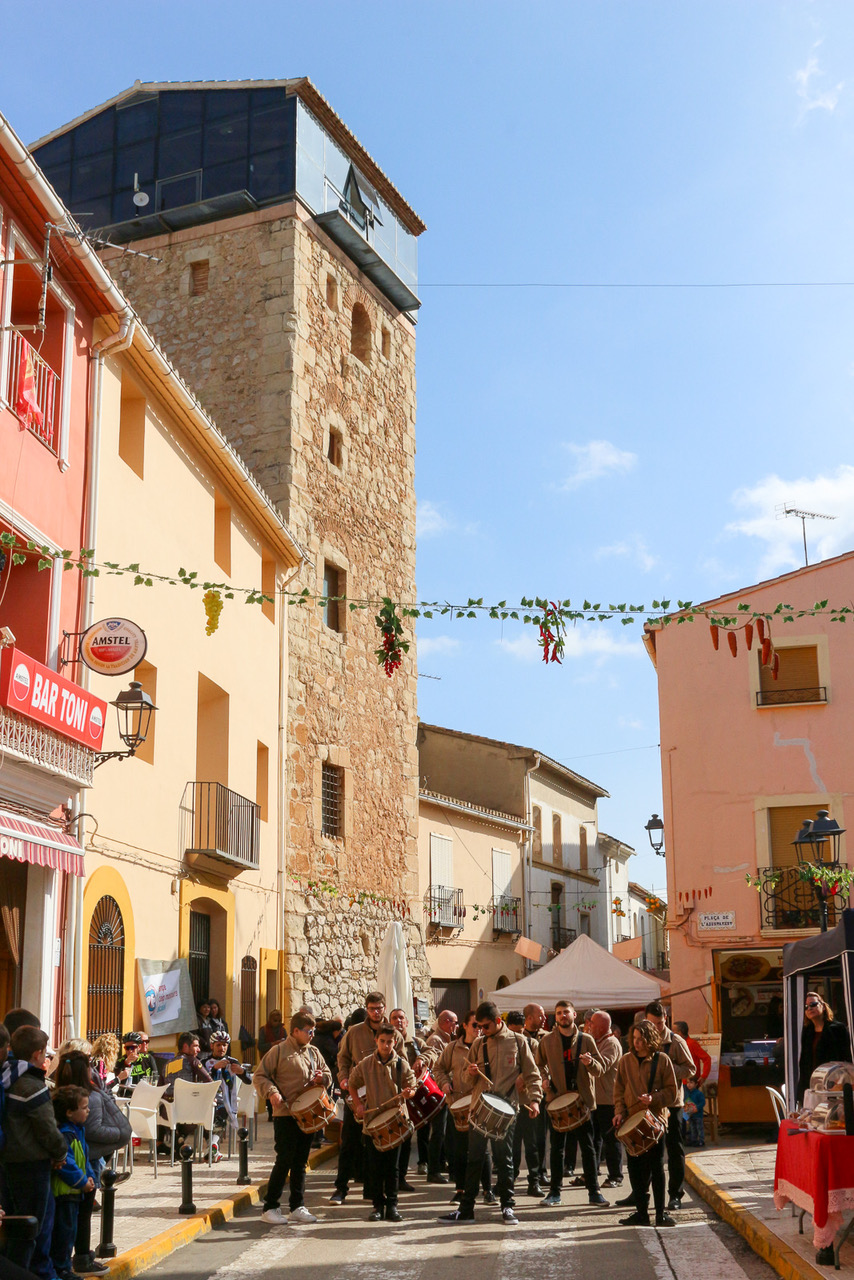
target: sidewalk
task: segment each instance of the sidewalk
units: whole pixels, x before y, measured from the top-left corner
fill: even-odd
[[[180,1165],[170,1167],[168,1157],[158,1157],[158,1175],[155,1180],[147,1143],[136,1149],[133,1176],[116,1188],[114,1241],[118,1249],[118,1256],[111,1261],[107,1280],[125,1280],[147,1269],[174,1250],[258,1201],[273,1164],[273,1127],[263,1115],[258,1118],[257,1139],[249,1154],[250,1185],[237,1186],[238,1164],[236,1150],[230,1159],[225,1159],[209,1168],[206,1162],[193,1164],[193,1199],[197,1212],[192,1215],[182,1215],[177,1211],[182,1201]],[[337,1154],[337,1146],[326,1146],[312,1151],[309,1163],[311,1170]],[[101,1214],[94,1214],[92,1222],[93,1248],[97,1249],[101,1227]]]
[[[745,1145],[718,1145],[689,1155],[686,1166],[686,1181],[718,1214],[745,1238],[757,1254],[770,1264],[784,1280],[816,1280],[837,1274],[832,1265],[818,1267],[815,1262],[816,1249],[812,1241],[812,1221],[808,1214],[803,1221],[803,1234],[798,1234],[798,1217],[792,1217],[791,1208],[776,1211],[773,1200],[773,1188],[776,1146],[760,1139]],[[854,1246],[849,1239],[842,1248],[840,1260],[842,1273],[854,1271]]]

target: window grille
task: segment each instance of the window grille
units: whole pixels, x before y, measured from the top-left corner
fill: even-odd
[[[91,1041],[108,1031],[122,1037],[122,1021],[124,984],[125,934],[122,913],[116,901],[110,896],[103,896],[96,904],[90,923],[89,933],[86,1037]]]
[[[210,957],[211,935],[211,917],[203,912],[190,911],[188,966],[194,1000],[197,1005],[210,994]]]
[[[321,829],[322,835],[340,839],[343,835],[343,769],[327,763],[322,764],[322,802]]]

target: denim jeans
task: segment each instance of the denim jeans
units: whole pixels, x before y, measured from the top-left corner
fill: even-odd
[[[10,1162],[5,1165],[7,1191],[12,1215],[34,1216],[41,1223],[36,1241],[10,1241],[6,1249],[6,1256],[13,1262],[44,1280],[54,1280],[56,1273],[50,1252],[54,1221],[54,1199],[51,1189],[51,1166],[49,1160]]]
[[[55,1268],[58,1273],[71,1271],[72,1250],[77,1232],[80,1201],[75,1195],[63,1195],[55,1199],[55,1213],[51,1247],[51,1255]]]

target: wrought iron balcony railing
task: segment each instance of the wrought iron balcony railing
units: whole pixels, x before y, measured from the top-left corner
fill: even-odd
[[[814,703],[827,701],[827,690],[825,686],[813,686],[800,689],[769,689],[756,691],[757,706],[793,705],[800,703]]]
[[[424,905],[428,926],[443,928],[462,929],[465,915],[463,899],[463,890],[435,885],[431,885],[426,893]]]
[[[802,878],[797,866],[770,868],[760,873],[763,877],[760,887],[761,928],[785,931],[809,929],[819,929],[821,924],[821,911],[817,894],[811,882]],[[831,895],[828,899],[828,926],[832,928],[837,922],[837,911],[848,904],[843,895]]]
[[[23,759],[64,777],[79,786],[88,787],[92,786],[95,754],[92,750],[19,715],[11,710],[0,707],[0,760],[4,753]]]
[[[186,787],[181,807],[182,845],[187,854],[201,854],[246,869],[257,869],[259,865],[260,833],[260,808],[256,803],[218,783],[202,782],[189,782]]]
[[[577,931],[573,929],[560,926],[553,926],[551,932],[551,946],[552,950],[557,951],[563,950],[573,942],[577,936]]]
[[[520,933],[521,929],[521,901],[519,897],[500,896],[492,898],[493,931],[500,932]]]
[[[43,418],[42,425],[31,425],[30,429],[53,453],[58,453],[59,443],[59,420],[61,404],[60,387],[60,378],[34,349],[30,347],[34,381],[35,397]],[[11,329],[7,370],[6,401],[14,410],[17,400],[21,365],[28,339],[15,329]]]

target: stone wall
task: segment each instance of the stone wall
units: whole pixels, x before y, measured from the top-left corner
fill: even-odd
[[[310,559],[289,589],[322,595],[325,562],[344,574],[350,600],[413,599],[415,591],[415,339],[413,325],[390,305],[298,206],[287,206],[189,229],[137,245],[160,260],[108,253],[108,265],[183,376],[277,504]],[[339,630],[327,626],[316,604],[289,607],[288,770],[288,869],[303,878],[321,877],[344,888],[367,889],[410,900],[418,921],[416,690],[415,645],[391,680],[376,663],[375,608],[342,611]],[[358,973],[365,951],[355,946],[348,922],[328,908],[317,919],[333,984],[347,970]],[[344,838],[321,835],[320,789],[323,761],[344,769]],[[289,977],[294,992],[323,975],[306,972],[294,949]],[[207,291],[193,295],[193,264],[208,259]],[[355,355],[351,350],[354,307],[359,318]],[[304,928],[288,916],[297,943],[305,937]]]

